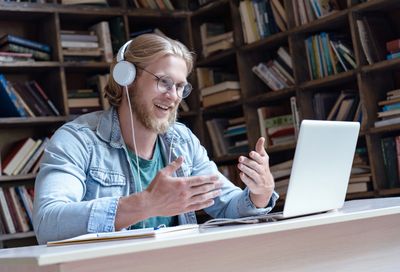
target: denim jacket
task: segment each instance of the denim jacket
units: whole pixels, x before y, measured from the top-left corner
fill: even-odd
[[[112,108],[107,111],[90,113],[82,116],[71,122],[65,124],[55,132],[44,153],[40,170],[35,183],[35,194],[33,222],[36,235],[39,243],[55,240],[64,239],[87,233],[115,231],[114,224],[119,198],[136,192],[135,179],[131,170],[131,162],[121,133],[119,121],[116,109]],[[161,149],[166,162],[171,162],[179,156],[184,156],[184,164],[175,172],[176,176],[192,176],[213,174],[218,173],[224,184],[221,195],[215,199],[214,205],[204,210],[212,217],[226,217],[235,218],[268,213],[274,206],[278,196],[275,192],[266,208],[256,208],[250,200],[248,189],[242,190],[235,186],[218,171],[215,163],[209,160],[206,151],[197,138],[187,127],[180,123],[175,123],[166,134],[160,135]],[[191,212],[178,215],[179,224],[196,223],[195,212]]]

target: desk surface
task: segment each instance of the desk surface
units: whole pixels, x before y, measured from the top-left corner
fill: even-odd
[[[308,216],[275,222],[246,225],[242,225],[219,227],[203,229],[198,233],[187,233],[179,235],[162,237],[126,240],[113,241],[75,245],[70,245],[55,247],[48,247],[44,245],[19,248],[4,249],[0,250],[0,264],[20,264],[40,266],[71,262],[109,256],[168,248],[204,243],[212,241],[228,240],[233,238],[248,237],[263,234],[293,230],[358,220],[396,214],[400,214],[400,197],[395,197],[391,198],[384,198],[360,200],[355,200],[346,202],[343,208],[336,212]]]

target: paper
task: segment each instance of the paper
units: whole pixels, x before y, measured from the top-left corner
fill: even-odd
[[[53,241],[47,242],[47,246],[53,246],[74,244],[83,243],[98,242],[111,240],[128,239],[146,238],[151,237],[163,236],[169,233],[174,233],[178,235],[185,232],[198,232],[199,225],[195,224],[186,224],[177,226],[160,228],[158,229],[152,228],[125,230],[114,232],[91,233],[82,235],[75,237],[63,240]]]

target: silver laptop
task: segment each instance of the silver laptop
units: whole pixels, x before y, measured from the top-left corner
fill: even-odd
[[[282,216],[285,218],[334,210],[341,208],[344,203],[356,147],[360,126],[358,122],[331,121],[309,120],[303,120],[301,124],[290,177],[287,193]]]
[[[273,213],[265,215],[248,217],[235,219],[228,219],[220,218],[210,220],[203,225],[207,226],[242,223],[253,223],[277,220],[312,214],[334,210],[341,208],[344,203],[350,175],[360,127],[359,122],[331,121],[309,120],[303,120],[301,124],[296,148],[285,202],[283,212]]]

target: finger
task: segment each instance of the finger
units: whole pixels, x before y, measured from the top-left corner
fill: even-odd
[[[239,175],[240,178],[244,184],[248,187],[250,191],[255,191],[256,187],[255,189],[256,185],[255,182],[244,173],[242,171]]]
[[[184,160],[182,156],[180,156],[175,160],[173,161],[164,168],[163,171],[166,175],[171,176],[174,172],[180,168]]]
[[[238,166],[239,170],[245,174],[250,178],[252,179],[254,183],[256,183],[258,179],[259,181],[260,174],[259,174],[253,169],[248,167],[248,166],[239,163]]]
[[[261,173],[262,169],[263,162],[260,163],[252,159],[246,158],[248,157],[241,156],[239,159],[239,163],[241,163],[251,168],[260,173]],[[259,154],[255,152],[254,152],[252,153]]]
[[[265,156],[267,154],[264,147],[265,142],[265,138],[264,137],[260,137],[257,142],[256,145],[256,149],[255,147],[256,152],[258,152],[261,156]]]
[[[255,161],[259,164],[263,165],[264,163],[265,165],[265,158],[269,156],[268,155],[264,156],[261,156],[259,153],[252,151],[249,154],[250,158]]]
[[[221,190],[216,190],[209,192],[193,196],[192,197],[190,200],[191,203],[196,204],[208,201],[211,199],[213,199],[221,194]]]
[[[190,212],[199,210],[204,209],[213,205],[214,203],[214,199],[213,201],[212,199],[205,202],[196,204],[191,204],[193,205],[188,206],[184,212]]]
[[[221,182],[216,182],[218,183],[210,184],[204,184],[200,186],[192,187],[191,188],[191,193],[193,196],[197,195],[202,194],[216,190],[221,188],[223,183]]]
[[[187,176],[186,181],[190,188],[191,187],[195,187],[203,185],[212,183],[213,184],[218,183],[219,178],[218,175],[211,175],[207,176],[196,176],[188,177]]]

